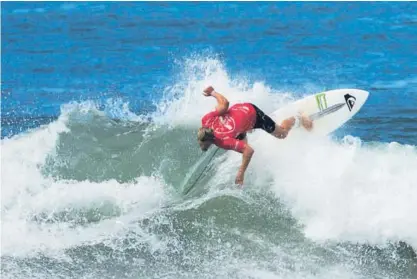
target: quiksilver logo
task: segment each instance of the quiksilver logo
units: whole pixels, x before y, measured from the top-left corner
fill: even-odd
[[[356,101],[356,97],[353,96],[349,94],[345,94],[344,97],[349,110],[350,111],[352,110],[354,106]]]

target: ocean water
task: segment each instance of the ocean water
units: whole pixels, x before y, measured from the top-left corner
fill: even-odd
[[[135,2],[1,2],[1,9],[1,278],[362,278],[417,278],[417,47],[417,3],[410,2]],[[304,96],[328,89],[353,87],[370,91],[370,96],[363,108],[352,120],[331,135],[321,138],[294,138],[279,141],[258,130],[248,137],[256,152],[246,174],[244,189],[237,189],[233,184],[241,159],[238,153],[211,150],[203,155],[194,138],[203,114],[213,108],[215,101],[202,96],[202,88],[211,84],[232,102],[253,101],[267,113]],[[203,174],[190,191],[196,175],[207,164]]]

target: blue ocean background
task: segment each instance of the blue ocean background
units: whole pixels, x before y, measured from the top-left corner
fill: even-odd
[[[417,213],[417,4],[413,2],[2,2],[1,79],[2,198],[2,275],[6,278],[360,278],[416,278]],[[232,184],[241,159],[238,154],[223,153],[202,155],[195,141],[195,133],[202,115],[214,106],[214,101],[205,99],[200,91],[211,84],[233,102],[252,101],[268,112],[307,95],[338,88],[357,88],[371,92],[367,102],[357,115],[333,134],[321,139],[276,142],[260,133],[251,134],[256,153],[247,175],[245,190],[236,190]],[[209,167],[189,195],[183,194],[193,176],[210,160]]]

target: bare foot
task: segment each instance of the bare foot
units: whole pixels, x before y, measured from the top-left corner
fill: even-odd
[[[303,114],[302,114],[300,118],[300,121],[302,125],[307,131],[311,131],[312,127],[313,129],[313,123],[311,119],[307,116]]]

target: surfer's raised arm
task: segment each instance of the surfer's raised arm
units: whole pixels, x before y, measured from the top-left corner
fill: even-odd
[[[228,110],[229,106],[229,102],[224,96],[217,92],[216,92],[212,86],[209,86],[203,91],[205,96],[212,96],[216,98],[217,102],[217,104],[216,109],[219,114],[220,115],[224,115]]]

